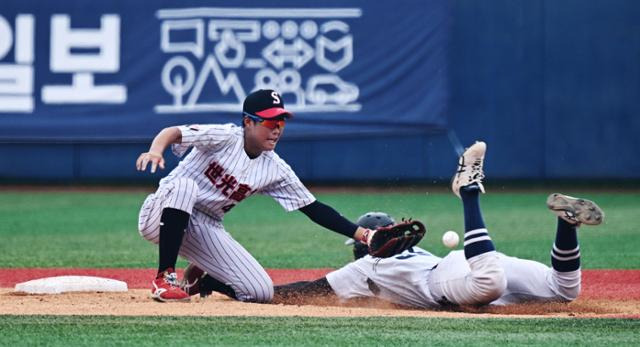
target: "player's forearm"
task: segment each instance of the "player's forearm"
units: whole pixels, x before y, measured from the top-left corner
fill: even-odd
[[[162,156],[163,152],[169,145],[174,144],[181,143],[182,137],[181,131],[176,127],[168,127],[159,132],[154,139],[150,147],[149,152],[158,155]]]
[[[271,303],[276,304],[303,304],[324,303],[326,304],[336,302],[337,304],[337,298],[334,291],[325,277],[312,281],[303,281],[282,285],[274,286],[274,296]]]
[[[299,209],[302,212],[308,216],[311,220],[320,225],[335,232],[339,233],[348,237],[353,238],[354,236],[360,228],[358,226],[351,222],[341,215],[333,208],[318,201]]]

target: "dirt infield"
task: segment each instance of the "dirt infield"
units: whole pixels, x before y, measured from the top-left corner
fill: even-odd
[[[584,270],[583,275],[583,290],[579,299],[569,304],[531,304],[502,307],[467,308],[458,312],[404,309],[384,302],[352,303],[327,305],[320,302],[316,305],[280,305],[239,303],[217,294],[204,299],[194,297],[190,303],[159,304],[149,299],[149,280],[155,274],[153,269],[13,269],[0,269],[3,275],[0,281],[0,314],[23,315],[42,314],[65,315],[152,315],[185,316],[394,316],[439,317],[601,317],[640,318],[640,270]],[[62,275],[85,275],[111,278],[126,281],[130,289],[127,293],[73,293],[53,295],[27,295],[14,292],[13,286],[17,283],[33,279]],[[276,284],[319,278],[331,269],[285,270],[267,270]]]

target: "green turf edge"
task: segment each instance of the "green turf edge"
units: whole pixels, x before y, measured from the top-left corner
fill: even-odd
[[[566,318],[531,319],[482,318],[474,319],[372,317],[361,318],[269,317],[145,317],[97,316],[13,316],[1,315],[0,320],[0,331],[3,337],[0,345],[43,345],[58,346],[81,345],[127,345],[146,346],[169,345],[256,345],[267,346],[290,345],[332,345],[347,346],[390,345],[397,346],[420,345],[456,346],[465,345],[536,345],[555,346],[578,345],[638,345],[640,341],[640,320],[624,319],[588,319]]]
[[[151,268],[157,265],[157,247],[138,236],[137,228],[137,214],[146,194],[142,192],[3,192],[0,196],[0,235],[2,241],[0,262],[5,267],[46,267]],[[231,211],[225,219],[226,229],[266,268],[304,268],[339,267],[352,260],[351,249],[343,245],[345,237],[319,227],[300,212],[287,213],[272,199],[261,195],[248,199]],[[497,249],[511,255],[549,264],[549,254],[555,230],[555,220],[545,206],[546,193],[532,192],[503,192],[496,188],[481,197],[486,222]],[[318,193],[318,199],[334,207],[352,221],[365,211],[382,210],[399,217],[412,217],[425,221],[429,231],[420,245],[437,255],[444,256],[448,250],[441,244],[440,237],[446,229],[461,231],[463,222],[460,201],[452,194],[426,192],[420,193],[401,192],[381,193]],[[584,227],[579,234],[583,269],[640,269],[640,234],[633,223],[640,205],[640,194],[612,192],[574,192],[581,196],[595,200],[605,210],[607,217],[604,225],[592,228]]]

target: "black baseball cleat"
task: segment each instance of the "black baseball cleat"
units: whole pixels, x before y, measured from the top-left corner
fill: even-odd
[[[209,275],[202,269],[190,262],[186,268],[184,269],[183,280],[180,284],[180,288],[190,296],[198,294],[203,298],[211,295],[214,291],[228,296],[233,299],[237,299],[235,291],[231,286],[216,279]]]
[[[180,286],[190,297],[199,293],[201,297],[205,297],[211,294],[211,290],[207,290],[203,285],[203,280],[207,274],[201,269],[194,264],[189,263],[187,267],[185,268],[183,276],[183,280],[181,281]]]
[[[580,198],[572,197],[558,193],[554,193],[549,195],[546,202],[548,208],[556,215],[569,223],[578,225],[582,224],[593,225],[598,225],[602,223],[604,219],[604,213],[600,207],[592,201]]]

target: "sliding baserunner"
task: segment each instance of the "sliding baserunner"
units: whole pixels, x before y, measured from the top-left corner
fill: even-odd
[[[464,250],[451,252],[442,259],[416,246],[390,258],[378,258],[353,252],[360,258],[316,281],[294,283],[275,287],[274,303],[300,303],[320,297],[332,296],[341,300],[374,297],[406,306],[426,308],[446,307],[453,305],[502,305],[526,302],[571,301],[578,297],[581,283],[580,252],[577,236],[577,229],[581,224],[598,225],[603,221],[604,215],[601,209],[593,202],[556,193],[549,195],[546,206],[557,216],[557,226],[555,240],[551,252],[551,267],[535,261],[516,258],[497,252],[484,222],[479,202],[480,193],[484,192],[482,181],[484,177],[483,166],[486,144],[482,142],[477,142],[463,153],[459,160],[459,166],[452,183],[452,190],[462,200],[465,226]],[[375,228],[394,223],[393,219],[385,213],[371,212],[362,216],[357,222],[363,228]]]

